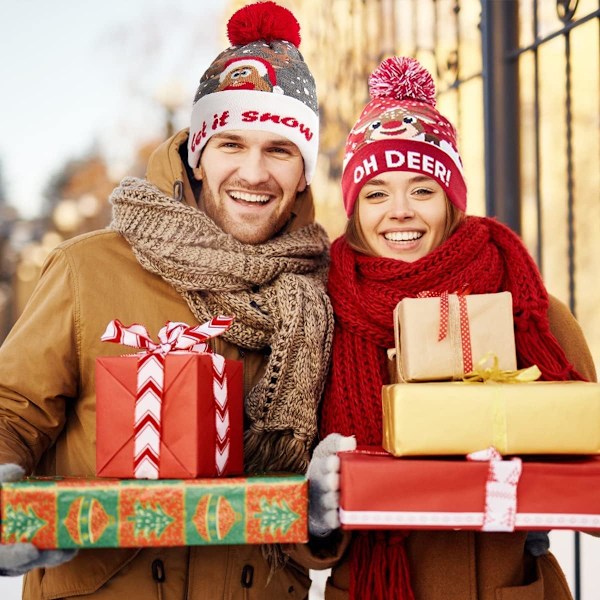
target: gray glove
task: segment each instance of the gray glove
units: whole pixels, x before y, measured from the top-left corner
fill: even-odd
[[[550,546],[548,531],[528,531],[525,546],[525,550],[535,557],[537,557],[548,554]]]
[[[17,576],[22,575],[32,569],[40,567],[52,567],[70,560],[77,554],[77,550],[40,550],[30,543],[17,543],[10,545],[0,545],[0,576]],[[24,475],[24,470],[16,464],[1,464],[0,469],[0,483],[20,480]]]
[[[346,437],[336,433],[332,433],[322,440],[315,449],[307,471],[307,477],[309,481],[309,534],[319,537],[325,537],[340,526],[339,513],[339,474],[340,462],[336,452],[356,450],[356,441],[354,437]]]

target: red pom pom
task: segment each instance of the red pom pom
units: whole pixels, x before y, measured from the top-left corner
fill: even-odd
[[[285,40],[297,47],[300,45],[300,26],[293,14],[287,8],[270,1],[247,5],[233,14],[227,25],[227,34],[232,45],[236,46],[245,45],[260,40],[264,40],[269,43],[274,40]]]
[[[399,100],[412,99],[426,103],[434,107],[436,103],[435,92],[435,85],[431,75],[416,59],[407,57],[393,57],[384,60],[369,78],[369,90],[372,98],[389,98]]]

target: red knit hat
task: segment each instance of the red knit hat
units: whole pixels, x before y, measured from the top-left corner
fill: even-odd
[[[456,147],[456,131],[452,124],[435,109],[435,86],[431,75],[416,59],[405,57],[393,57],[384,60],[368,79],[371,99],[347,138],[342,184],[344,205],[348,216],[352,214],[356,200],[363,185],[377,174],[388,171],[408,171],[423,174],[435,180],[442,186],[451,202],[463,212],[466,208],[466,185],[463,177],[461,160]]]

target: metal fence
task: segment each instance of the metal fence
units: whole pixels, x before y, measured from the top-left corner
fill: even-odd
[[[545,210],[551,210],[550,199],[546,202],[542,177],[546,151],[557,154],[558,181],[566,198],[566,215],[563,228],[566,239],[566,259],[567,299],[571,311],[576,315],[578,293],[576,275],[577,261],[577,204],[581,199],[575,194],[593,193],[579,210],[592,218],[587,221],[597,229],[600,220],[593,217],[599,199],[598,171],[600,154],[597,143],[598,133],[598,26],[600,22],[600,5],[573,0],[504,2],[482,0],[482,32],[485,115],[486,205],[488,214],[497,215],[521,234],[524,193],[522,179],[527,171],[532,183],[531,195],[535,206],[535,256],[539,267],[544,273],[557,269],[546,268],[544,234]],[[544,121],[542,117],[542,62],[547,51],[557,60],[552,76],[562,88],[562,98],[557,99],[556,116],[564,122],[561,140],[557,140],[558,152],[542,144]],[[578,115],[573,103],[577,94],[591,95],[592,103],[590,138],[586,146],[593,172],[585,174],[585,160],[578,163],[574,145]],[[574,533],[574,595],[576,600],[582,599],[581,546],[580,533]],[[589,66],[589,81],[574,82],[574,64],[582,59]],[[533,153],[524,156],[522,141],[519,134],[527,124]],[[575,36],[585,36],[584,55],[577,55]],[[522,87],[530,85],[532,94],[528,105]],[[586,245],[597,245],[592,236],[583,235],[582,239]],[[529,71],[528,81],[520,72],[522,68]],[[506,127],[511,123],[521,123],[519,128]],[[592,213],[586,213],[591,200]],[[554,20],[548,9],[555,9]],[[542,22],[547,30],[540,30]],[[575,177],[579,168],[579,182]]]
[[[405,44],[409,53],[421,59],[428,56],[435,69],[440,97],[449,96],[464,147],[476,138],[465,121],[465,95],[470,95],[476,104],[482,94],[483,120],[481,131],[483,153],[470,156],[466,171],[482,168],[486,215],[497,217],[525,238],[547,282],[560,291],[576,317],[580,305],[589,313],[596,312],[598,292],[593,286],[595,261],[590,259],[600,250],[597,234],[591,235],[600,225],[598,176],[600,161],[598,142],[599,42],[600,6],[598,2],[571,0],[481,0],[479,22],[474,22],[473,3],[438,0],[427,3],[414,1],[410,7],[412,43]],[[580,533],[574,533],[573,589],[576,600],[582,599],[581,546]],[[481,69],[477,70],[477,61],[470,57],[470,68],[464,65],[466,52],[473,52],[473,27],[480,29],[481,49]],[[430,13],[432,31],[427,35],[422,32],[425,21],[419,14]],[[587,314],[592,330],[598,332],[597,317]],[[409,8],[408,3],[399,1],[397,7]],[[460,18],[466,8],[471,15]],[[598,345],[597,335],[590,340]]]

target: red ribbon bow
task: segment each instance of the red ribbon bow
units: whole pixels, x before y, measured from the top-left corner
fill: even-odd
[[[472,350],[471,346],[469,318],[466,297],[470,292],[469,286],[465,284],[460,291],[453,292],[452,294],[458,296],[459,308],[459,317],[460,333],[463,367],[464,373],[470,373],[473,369]],[[442,341],[447,337],[450,319],[449,300],[450,293],[447,290],[442,292],[435,292],[426,290],[417,294],[417,298],[440,298],[440,321],[438,341]]]

